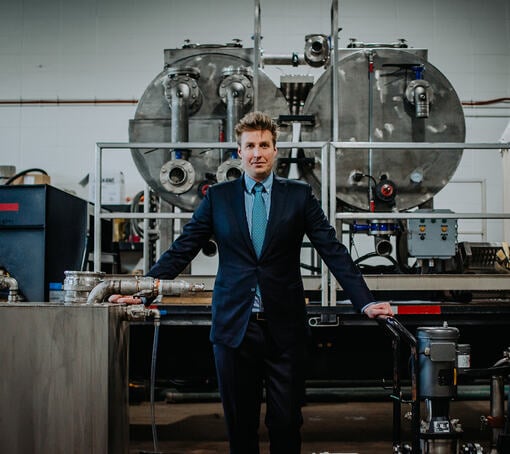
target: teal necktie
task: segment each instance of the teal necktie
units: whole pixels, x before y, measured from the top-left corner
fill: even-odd
[[[260,183],[256,183],[253,189],[254,195],[255,194],[252,215],[252,241],[257,257],[260,257],[264,240],[267,223],[267,213],[264,200],[262,196],[262,191],[264,190],[264,186]]]

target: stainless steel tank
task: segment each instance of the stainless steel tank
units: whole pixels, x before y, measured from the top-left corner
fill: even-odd
[[[405,48],[367,47],[340,50],[338,67],[339,85],[338,100],[331,100],[332,66],[323,73],[310,92],[304,107],[304,115],[315,115],[315,125],[302,127],[302,140],[332,140],[332,102],[339,102],[339,141],[398,142],[465,142],[465,125],[462,107],[457,95],[451,84],[440,71],[427,61],[427,51]],[[359,149],[352,150],[340,149],[336,151],[336,186],[337,196],[344,205],[366,211],[369,207],[368,184],[379,185],[384,199],[384,191],[392,190],[392,209],[403,210],[418,206],[430,199],[446,185],[456,170],[462,155],[462,149],[444,150],[415,150],[411,144],[408,148],[379,150]],[[320,183],[320,162],[312,168],[303,170],[303,178],[312,184],[317,194]],[[305,154],[312,157],[312,151],[305,149]],[[383,185],[385,181],[391,182],[392,186]]]
[[[244,49],[238,41],[224,45],[197,45],[188,43],[181,49],[166,49],[164,55],[164,68],[148,86],[138,104],[134,119],[130,121],[129,138],[131,142],[235,142],[234,126],[245,113],[253,109],[254,90],[253,79],[253,49]],[[168,202],[185,210],[193,210],[198,205],[208,186],[217,182],[235,178],[240,175],[240,162],[234,150],[202,149],[189,149],[175,150],[158,148],[154,149],[132,149],[132,156],[142,176],[156,193]],[[258,73],[258,108],[272,116],[289,113],[288,104],[283,94],[261,69]]]

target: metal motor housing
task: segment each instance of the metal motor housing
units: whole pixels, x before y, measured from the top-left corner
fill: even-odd
[[[419,359],[418,361],[419,379],[419,396],[426,399],[447,398],[453,398],[456,394],[456,372],[457,342],[459,335],[459,330],[454,327],[445,326],[439,327],[419,327],[416,334]]]

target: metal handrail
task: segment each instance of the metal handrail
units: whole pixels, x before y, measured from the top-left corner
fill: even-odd
[[[394,449],[399,449],[401,442],[401,402],[400,361],[400,346],[402,338],[408,344],[411,352],[410,362],[411,370],[411,382],[412,444],[412,452],[417,454],[421,453],[420,436],[420,402],[419,393],[418,354],[416,337],[401,323],[393,317],[377,317],[377,322],[388,330],[392,337],[393,367],[393,445]]]
[[[309,141],[307,142],[278,142],[277,147],[283,149],[296,148],[321,149],[321,173],[323,190],[321,195],[324,212],[329,214],[331,218],[346,220],[353,219],[419,219],[424,217],[432,219],[445,218],[452,219],[510,219],[510,213],[383,213],[353,212],[336,213],[336,177],[334,173],[335,153],[337,149],[357,149],[370,148],[374,150],[383,149],[404,149],[411,148],[419,150],[442,149],[510,149],[510,143],[506,142],[496,143],[472,143],[450,142],[425,143],[407,142],[351,142]],[[102,154],[104,150],[122,149],[126,150],[137,149],[181,148],[234,149],[238,146],[236,142],[149,142],[145,143],[135,142],[97,142],[96,146],[95,167],[96,181],[102,181]],[[101,200],[102,192],[101,184],[96,184],[94,214],[94,238],[101,238],[101,219],[126,218],[147,219],[188,219],[192,217],[192,212],[170,213],[148,213],[146,209],[143,213],[101,213]],[[327,279],[328,272],[322,272],[324,284],[329,281],[323,288],[329,286],[329,296],[326,289],[323,293],[324,305],[335,304],[336,284],[333,279]],[[100,241],[95,241],[93,259],[95,271],[100,271],[101,265],[101,250]]]

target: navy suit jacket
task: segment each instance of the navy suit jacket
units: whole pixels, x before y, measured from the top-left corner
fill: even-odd
[[[257,283],[260,287],[268,327],[277,344],[284,347],[304,338],[306,331],[306,316],[304,289],[300,271],[300,255],[303,238],[305,234],[347,294],[355,308],[360,311],[364,306],[374,300],[362,276],[353,261],[345,246],[338,241],[335,231],[326,218],[309,185],[304,182],[279,178],[275,176],[271,193],[271,205],[263,248],[260,257],[256,256],[250,237],[244,205],[244,178],[211,186],[190,220],[184,227],[183,232],[150,270],[148,276],[169,279],[177,277],[213,235],[218,245],[219,263],[212,297],[212,322],[210,338],[212,342],[236,348],[243,339],[251,312]]]

